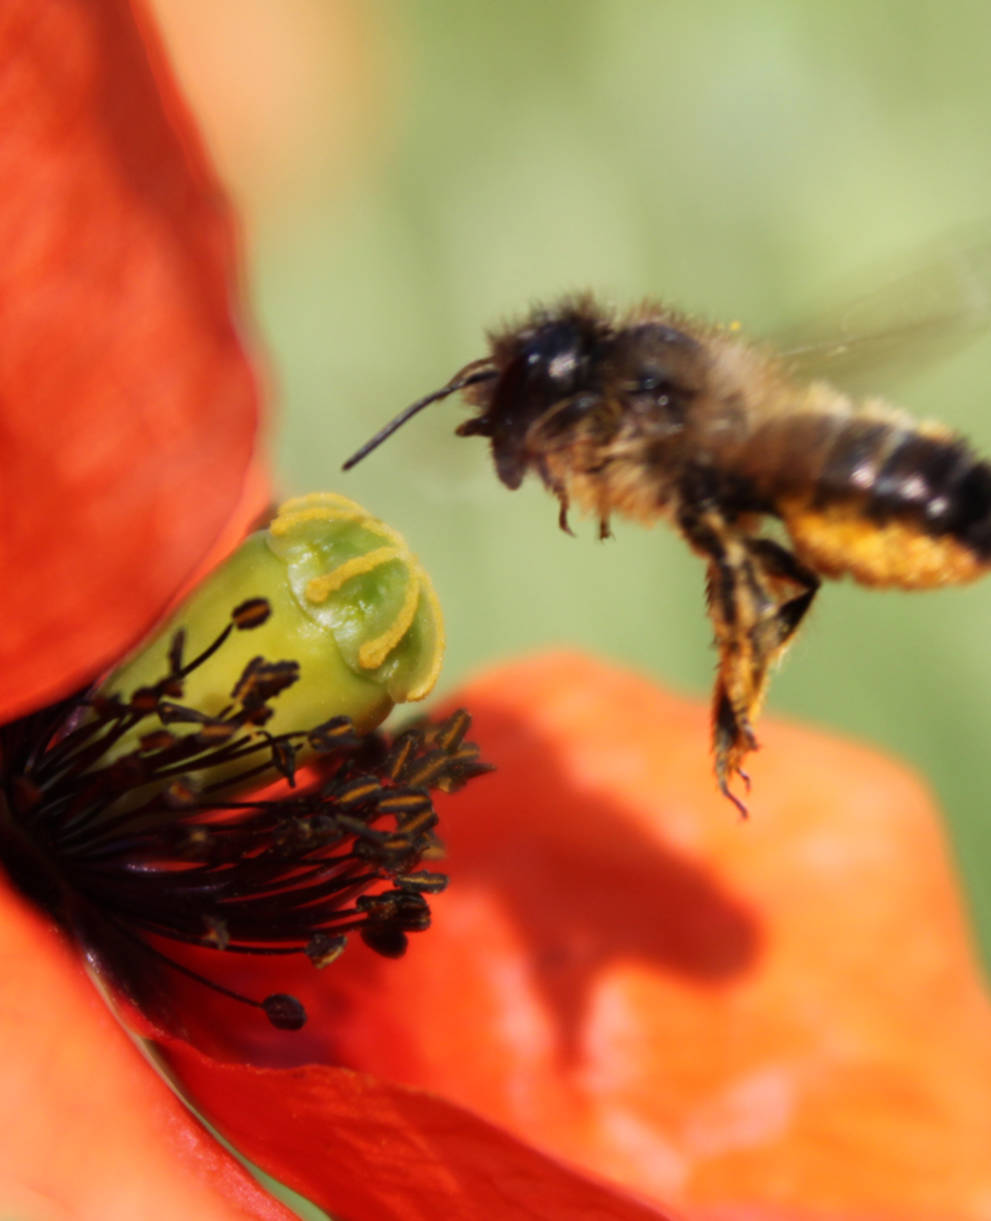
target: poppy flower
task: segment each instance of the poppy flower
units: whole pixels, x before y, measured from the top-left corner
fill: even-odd
[[[761,803],[749,825],[728,817],[707,776],[705,709],[664,695],[642,679],[579,656],[553,656],[493,669],[460,692],[497,773],[439,807],[453,888],[436,903],[434,926],[407,957],[391,961],[360,943],[321,971],[305,956],[286,962],[191,947],[181,964],[240,995],[292,991],[310,1016],[302,1030],[288,1032],[184,972],[162,973],[184,1030],[155,1029],[157,1054],[193,1102],[252,1159],[326,1208],[354,1221],[446,1217],[702,1218],[711,1221],[986,1218],[991,1189],[986,1154],[991,1014],[973,964],[945,850],[924,792],[908,774],[856,746],[769,724],[754,781]],[[146,23],[116,0],[21,1],[4,13],[5,193],[0,199],[5,353],[0,364],[5,479],[3,717],[49,705],[112,665],[147,630],[193,573],[242,532],[265,497],[254,463],[257,391],[229,316],[233,263],[230,227]],[[9,884],[0,884],[0,1212],[20,1217],[283,1217],[290,1214],[251,1180],[151,1069],[98,996],[73,945]]]
[[[665,694],[643,678],[581,655],[552,654],[489,669],[457,694],[473,711],[473,731],[496,770],[441,815],[452,886],[436,905],[429,939],[401,962],[383,963],[358,948],[302,993],[314,1015],[302,1054],[285,1043],[249,1047],[239,1031],[216,1022],[212,1058],[173,1042],[168,1059],[210,1115],[265,1164],[285,1166],[295,1151],[310,1150],[288,1181],[348,1217],[637,1216],[630,1200],[590,1195],[562,1203],[549,1178],[526,1179],[495,1139],[508,1133],[641,1197],[664,1215],[711,1219],[968,1219],[985,1217],[991,1178],[986,1155],[991,1059],[991,1009],[975,962],[942,834],[925,789],[906,769],[854,744],[770,721],[765,724],[748,823],[729,815],[708,774],[706,707]],[[275,1104],[286,1074],[296,1072],[293,1115],[262,1139],[251,1117]],[[331,1156],[353,1172],[332,1191],[321,1185],[326,1114],[338,1115]],[[497,1125],[488,1139],[459,1116],[458,1106]]]

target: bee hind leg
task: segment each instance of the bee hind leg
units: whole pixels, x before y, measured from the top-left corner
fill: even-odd
[[[820,585],[820,579],[785,548],[774,541],[747,537],[744,541],[749,561],[734,569],[737,629],[746,632],[748,642],[737,651],[721,652],[719,681],[716,689],[714,711],[714,746],[717,780],[721,790],[746,815],[745,807],[727,788],[732,775],[739,775],[749,792],[749,778],[741,766],[747,752],[758,748],[750,722],[759,712],[768,688],[771,667],[778,661],[809,610]],[[742,692],[742,709],[731,700],[728,691]],[[735,671],[741,664],[746,670],[742,681]]]
[[[729,788],[737,775],[749,789],[749,779],[742,766],[748,754],[758,748],[753,726],[766,692],[771,666],[783,651],[810,606],[819,585],[819,578],[783,547],[771,540],[756,538],[711,507],[706,512],[683,511],[679,523],[692,547],[708,559],[707,602],[720,657],[713,699],[713,745],[714,769],[720,790],[746,815],[745,805]]]
[[[776,660],[797,630],[809,609],[821,584],[817,574],[799,561],[795,555],[780,544],[770,539],[748,539],[748,550],[764,581],[779,598],[770,620],[771,631],[765,648],[774,651],[768,662]],[[790,597],[782,596],[782,589],[790,586],[793,590],[796,586],[800,592]]]
[[[727,519],[711,502],[703,511],[684,505],[679,516],[679,525],[691,547],[708,560],[706,587],[707,605],[719,657],[712,709],[712,744],[714,768],[719,789],[745,816],[746,806],[729,788],[736,775],[747,785],[748,779],[742,765],[747,755],[758,747],[751,721],[758,711],[763,687],[760,637],[753,630],[770,608],[770,600],[761,585],[757,569],[748,549],[749,537],[741,527]]]
[[[748,723],[741,724],[722,682],[717,681],[713,702],[713,747],[714,769],[718,786],[722,795],[735,805],[743,818],[749,817],[746,805],[729,787],[734,776],[739,776],[748,794],[750,786],[750,777],[742,768],[742,760],[749,751],[757,749],[758,745],[752,730]]]

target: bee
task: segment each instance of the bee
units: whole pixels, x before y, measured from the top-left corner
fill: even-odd
[[[619,315],[586,293],[533,309],[520,323],[490,333],[488,354],[466,365],[438,390],[416,401],[359,449],[343,466],[349,470],[421,409],[460,391],[475,413],[456,429],[457,435],[487,437],[498,478],[512,490],[532,471],[559,501],[559,526],[568,532],[571,506],[597,518],[600,539],[608,538],[613,514],[649,527],[661,519],[672,525],[707,565],[706,598],[719,658],[712,705],[712,752],[717,785],[744,815],[747,809],[731,787],[738,778],[749,788],[744,762],[757,745],[754,728],[773,668],[805,619],[823,579],[850,576],[864,586],[925,589],[971,581],[991,568],[991,467],[959,437],[940,424],[919,422],[880,398],[855,399],[827,382],[802,378],[801,369],[828,349],[850,362],[888,343],[885,330],[815,345],[800,357],[781,356],[742,337],[737,328],[705,325],[653,301]],[[953,322],[952,313],[901,328],[915,342]],[[781,541],[765,532],[769,518],[779,521]]]

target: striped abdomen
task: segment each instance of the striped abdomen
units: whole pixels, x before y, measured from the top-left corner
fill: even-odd
[[[799,557],[827,576],[850,575],[865,584],[921,588],[972,580],[991,567],[991,465],[977,458],[966,443],[951,433],[920,424],[876,401],[857,412],[803,412],[774,418],[762,427],[765,458],[775,453],[768,492],[792,539]]]

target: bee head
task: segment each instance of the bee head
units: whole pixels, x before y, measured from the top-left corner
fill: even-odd
[[[492,337],[492,363],[496,377],[473,386],[465,396],[479,412],[456,429],[459,436],[489,436],[499,479],[510,489],[519,487],[529,466],[539,454],[529,443],[532,426],[565,404],[593,404],[598,389],[595,371],[598,357],[610,331],[600,312],[584,299],[551,312],[536,309],[524,325]]]
[[[422,409],[461,390],[478,413],[455,430],[459,436],[481,435],[490,438],[498,477],[510,488],[516,489],[536,456],[526,444],[532,424],[568,403],[568,421],[597,402],[596,366],[599,356],[614,330],[602,311],[588,296],[567,301],[553,310],[536,308],[523,324],[491,336],[491,354],[467,365],[441,388],[410,405],[370,439],[343,464],[344,471],[352,468]]]

